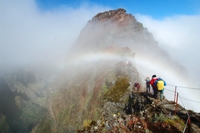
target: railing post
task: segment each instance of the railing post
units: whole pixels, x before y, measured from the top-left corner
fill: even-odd
[[[177,86],[175,86],[175,91],[174,98],[174,102],[177,102],[175,101],[176,99],[176,92]]]
[[[188,116],[188,133],[191,133],[191,127],[190,116]]]
[[[176,112],[178,103],[178,93],[177,93],[175,105],[175,114],[176,116]]]

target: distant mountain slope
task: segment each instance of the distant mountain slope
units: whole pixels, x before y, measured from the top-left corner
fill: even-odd
[[[0,116],[5,119],[3,119],[4,121],[0,124],[0,128],[0,132],[6,127],[2,126],[1,125],[2,123],[6,123],[5,126],[7,123],[7,128],[2,132],[7,133],[22,133],[20,132],[26,133],[31,132],[32,128],[45,116],[46,91],[47,83],[45,83],[44,79],[40,77],[42,75],[38,75],[32,71],[27,71],[22,69],[18,70],[11,72],[9,72],[3,75],[0,75]]]

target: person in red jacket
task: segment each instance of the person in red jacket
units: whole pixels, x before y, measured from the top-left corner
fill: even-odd
[[[155,97],[153,98],[157,98],[157,86],[154,84],[156,80],[157,82],[158,78],[155,76],[157,75],[153,75],[151,81],[149,83],[152,87],[154,92],[153,96]]]
[[[138,92],[140,88],[140,84],[138,83],[134,83],[134,88],[135,86]]]

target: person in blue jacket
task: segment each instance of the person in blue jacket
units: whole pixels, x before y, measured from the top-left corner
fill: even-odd
[[[150,92],[150,84],[149,81],[150,83],[150,78],[148,77],[145,79],[146,83],[146,92]]]
[[[161,78],[158,78],[154,83],[157,87],[157,97],[159,100],[163,100],[164,86],[166,86],[166,82]]]

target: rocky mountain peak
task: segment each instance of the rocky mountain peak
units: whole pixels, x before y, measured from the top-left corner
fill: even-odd
[[[135,19],[131,14],[127,14],[125,9],[121,8],[118,8],[120,9],[106,11],[106,12],[99,13],[95,16],[93,17],[92,21],[97,21],[97,20],[101,22],[107,21],[110,20],[110,21],[118,23],[129,22],[129,20],[135,20]]]
[[[75,52],[78,48],[79,50],[84,51],[83,53],[90,51],[101,51],[101,50],[111,46],[125,47],[129,47],[131,49],[135,50],[139,48],[139,47],[143,47],[143,44],[147,42],[154,46],[156,45],[156,42],[153,37],[141,23],[137,21],[133,15],[129,14],[127,14],[125,9],[119,8],[120,9],[106,11],[98,14],[94,16],[91,20],[90,19],[84,28],[83,28],[77,40],[73,46],[72,46],[75,50]],[[143,39],[142,35],[146,37]]]
[[[157,42],[147,28],[144,27],[142,23],[138,22],[133,15],[127,13],[125,9],[120,8],[115,10],[111,10],[99,13],[92,18],[86,25],[82,30],[74,45],[72,47],[72,55],[79,55],[89,53],[104,53],[104,51],[114,51],[115,49],[119,49],[127,47],[131,50],[131,53],[134,53],[137,58],[141,58],[145,57],[145,60],[152,60],[156,58],[157,61],[161,63],[158,64],[163,64],[163,66],[167,66],[167,64],[171,64],[171,68],[177,73],[181,75],[180,77],[187,80],[188,75],[184,67],[180,66],[180,64],[171,58],[167,52],[160,47],[159,47]]]

